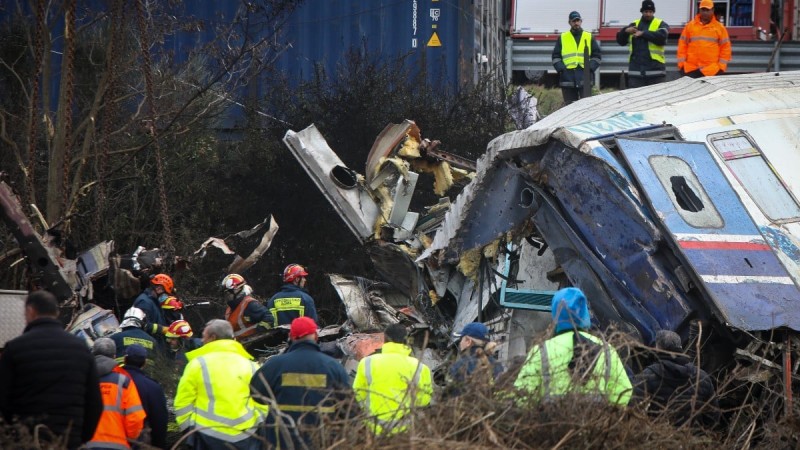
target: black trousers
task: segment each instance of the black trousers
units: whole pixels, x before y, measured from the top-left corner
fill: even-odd
[[[634,76],[628,75],[628,88],[635,88],[653,85],[664,82],[666,79],[666,75],[650,77]]]

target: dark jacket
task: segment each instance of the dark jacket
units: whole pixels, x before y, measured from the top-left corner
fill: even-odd
[[[279,291],[270,298],[267,304],[267,308],[273,317],[273,326],[286,325],[290,325],[293,319],[303,316],[311,318],[319,325],[314,300],[305,289],[293,284],[284,284]],[[303,308],[303,313],[296,309],[298,306]]]
[[[694,413],[693,422],[709,426],[715,424],[719,417],[719,410],[714,387],[711,377],[704,371],[696,366],[684,355],[669,355],[665,354],[660,356],[658,361],[648,366],[634,378],[634,399],[648,402],[648,410],[654,414],[662,414],[665,410],[675,425],[680,425],[686,422]]]
[[[228,310],[227,314],[233,314],[242,302],[247,298],[253,299],[247,303],[242,313],[242,317],[245,327],[261,324],[265,328],[270,328],[273,324],[273,318],[268,309],[257,299],[253,297],[240,294],[233,299],[227,302]],[[239,324],[232,323],[235,332],[240,330]],[[228,320],[231,321],[230,317]]]
[[[133,344],[138,344],[145,348],[148,354],[147,359],[152,363],[156,355],[156,351],[160,351],[160,345],[154,338],[141,329],[136,327],[126,327],[120,331],[109,336],[108,337],[114,341],[116,345],[116,358],[118,363],[122,363],[126,348]]]
[[[315,426],[320,422],[316,412],[333,412],[333,406],[340,400],[347,396],[351,390],[349,377],[340,362],[322,353],[316,342],[300,341],[291,345],[285,353],[269,359],[254,375],[251,381],[251,391],[257,402],[268,403],[264,398],[270,398],[270,388],[280,410],[289,415],[296,421],[302,420],[302,425]],[[276,419],[271,408],[267,421],[267,439],[273,444],[278,443],[280,435],[275,426]],[[294,448],[302,448],[296,444]]]
[[[147,415],[145,424],[150,427],[150,445],[163,449],[167,448],[166,443],[168,419],[168,415],[166,399],[163,389],[157,382],[146,375],[140,368],[129,365],[122,366],[129,374],[137,388],[144,410]]]
[[[560,87],[566,87],[579,88],[583,86],[583,67],[579,67],[575,69],[567,69],[562,60],[562,45],[560,37],[556,42],[552,55],[552,59],[554,67],[560,76]],[[593,75],[599,67],[602,57],[601,47],[598,41],[593,37],[591,39],[591,53],[589,63],[589,67]],[[570,33],[577,43],[583,32],[581,28],[578,32],[570,30],[564,33]]]
[[[158,326],[164,327],[169,325],[166,320],[157,297],[151,287],[147,287],[140,295],[136,297],[132,306],[140,309],[145,312],[147,322],[144,328],[147,333],[154,335],[158,335]]]
[[[465,385],[471,382],[483,382],[490,384],[497,380],[504,370],[502,364],[495,359],[492,355],[485,355],[480,347],[472,346],[460,354],[458,358],[450,367],[448,373],[448,385],[447,394],[451,396],[459,395],[463,392]],[[479,370],[485,370],[491,374],[491,380],[481,379],[476,379],[479,375],[475,373]]]
[[[633,22],[618,32],[616,36],[617,44],[626,46],[629,45],[629,40],[632,36],[632,50],[629,61],[629,70],[632,75],[649,76],[661,76],[666,74],[666,69],[665,64],[651,58],[648,43],[652,42],[657,45],[664,46],[667,40],[669,27],[667,23],[662,21],[659,27],[656,31],[648,31],[652,21],[645,21],[643,17],[639,22],[637,29],[643,32],[642,37],[636,37],[624,32],[627,27],[637,26]]]
[[[16,416],[23,420],[30,420],[31,424],[42,423],[48,426],[59,437],[71,426],[68,441],[68,448],[75,448],[91,439],[103,409],[103,405],[99,389],[99,379],[94,360],[85,342],[63,330],[61,322],[53,318],[40,318],[29,323],[21,336],[7,342],[0,361],[0,410],[7,421]]]

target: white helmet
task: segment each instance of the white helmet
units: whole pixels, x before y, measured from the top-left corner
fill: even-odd
[[[135,327],[142,328],[145,323],[146,315],[144,311],[139,308],[131,307],[124,313],[123,320],[120,325],[121,328],[131,327]]]

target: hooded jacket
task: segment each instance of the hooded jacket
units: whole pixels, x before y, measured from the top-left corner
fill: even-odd
[[[26,326],[22,335],[7,342],[0,360],[0,411],[8,422],[14,417],[33,424],[44,424],[57,435],[62,436],[69,430],[67,445],[72,450],[91,439],[103,409],[103,404],[98,386],[99,380],[94,360],[85,342],[79,338],[65,331],[61,322],[54,318],[38,318]]]
[[[86,444],[87,448],[104,449],[111,449],[130,448],[129,440],[132,441],[138,438],[143,428],[146,415],[136,386],[126,371],[120,368],[114,359],[103,355],[96,355],[95,359],[100,380],[100,388],[104,406],[104,410],[92,440]]]
[[[613,404],[627,405],[632,395],[632,386],[622,361],[614,348],[602,339],[583,331],[592,326],[586,298],[581,290],[576,288],[564,288],[554,294],[551,307],[556,335],[543,343],[532,348],[514,384],[516,388],[526,391],[539,398],[544,399],[572,394],[591,396],[597,396]]]
[[[691,417],[693,422],[708,426],[715,424],[720,414],[712,379],[706,372],[696,366],[684,355],[662,354],[658,361],[648,366],[634,378],[634,396],[637,400],[648,402],[647,406],[649,411],[657,415],[666,410],[674,424],[680,426]]]

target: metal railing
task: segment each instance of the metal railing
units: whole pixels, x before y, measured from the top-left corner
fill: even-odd
[[[506,43],[506,72],[509,79],[513,71],[545,71],[554,72],[551,60],[552,51],[555,45],[555,41],[533,41],[507,38]],[[774,42],[734,42],[733,47],[733,56],[732,61],[728,68],[728,73],[742,73],[765,72],[775,46]],[[602,45],[602,62],[599,73],[620,73],[628,70],[628,47],[618,45],[614,42],[604,41]],[[771,71],[779,71],[800,70],[800,42],[784,42],[780,49],[776,52]],[[666,63],[668,72],[677,72],[676,58],[677,48],[677,43],[668,43],[666,47]]]

